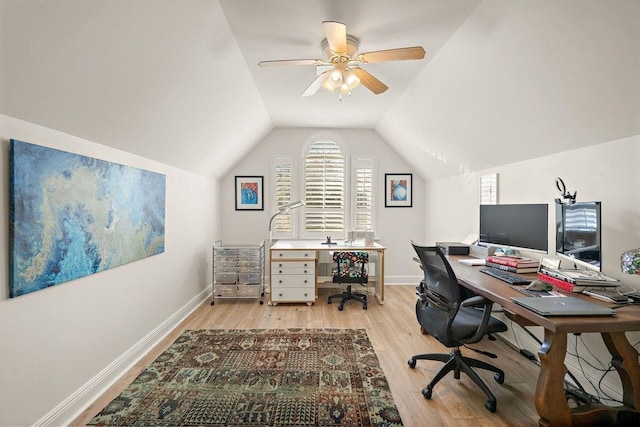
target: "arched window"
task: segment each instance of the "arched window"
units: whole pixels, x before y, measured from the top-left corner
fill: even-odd
[[[324,234],[330,235],[333,233],[342,235],[345,231],[346,179],[346,164],[345,155],[340,145],[332,141],[323,139],[316,141],[310,145],[305,155],[304,164],[304,199],[306,203],[304,216],[303,231],[305,235]]]
[[[327,137],[313,140],[306,145],[302,154],[303,160],[299,162],[295,157],[277,156],[272,159],[272,178],[271,182],[272,194],[272,215],[279,207],[298,200],[305,200],[306,206],[277,216],[273,224],[273,238],[303,238],[324,239],[327,235],[337,239],[346,238],[346,231],[375,231],[376,183],[376,161],[371,158],[349,158],[346,146]]]

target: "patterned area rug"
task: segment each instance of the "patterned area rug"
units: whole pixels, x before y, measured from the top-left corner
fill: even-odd
[[[386,378],[364,329],[348,329],[214,330],[208,329],[186,331],[115,399],[90,421],[88,425],[107,426],[337,426],[402,426],[402,421],[393,400]]]

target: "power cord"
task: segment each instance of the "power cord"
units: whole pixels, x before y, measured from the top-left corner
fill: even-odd
[[[582,356],[578,354],[578,338],[580,339],[580,343],[585,347],[593,359],[600,362],[598,358],[594,355],[586,344],[581,336],[576,335],[574,346],[575,348],[575,353],[567,352],[576,358],[577,360],[583,375],[589,382],[598,395],[598,399],[609,402],[623,404],[622,401],[611,396],[602,388],[602,383],[607,375],[611,372],[617,371],[610,361],[606,367],[601,362],[599,367],[595,365]],[[602,373],[596,385],[587,377],[582,363],[584,363],[593,369]],[[631,345],[636,349],[640,344],[640,340]]]
[[[598,401],[597,397],[593,396],[587,392],[572,372],[567,369],[567,374],[571,379],[577,388],[577,390],[565,388],[565,397],[569,400],[573,400],[578,406],[590,403],[597,403]],[[520,353],[521,354],[528,359],[538,363],[536,356],[529,351],[521,347],[519,343],[514,329],[512,327],[515,341]],[[531,338],[541,346],[542,342],[529,330],[525,327],[518,324],[522,330],[528,334]],[[515,323],[511,320],[511,326]],[[582,370],[583,376],[584,374],[584,370]]]

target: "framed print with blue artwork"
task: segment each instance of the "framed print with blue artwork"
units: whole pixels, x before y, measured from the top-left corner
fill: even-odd
[[[385,207],[412,207],[412,176],[411,172],[406,174],[385,174]]]
[[[264,210],[264,189],[263,176],[235,176],[235,210]]]

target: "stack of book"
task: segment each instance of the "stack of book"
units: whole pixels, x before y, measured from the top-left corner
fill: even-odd
[[[492,267],[516,273],[532,273],[538,271],[538,262],[528,258],[513,256],[505,256],[507,255],[499,256],[495,255],[486,257],[485,262],[485,266]]]
[[[590,287],[615,287],[619,285],[619,281],[594,270],[559,270],[541,266],[538,273],[539,279],[547,283],[549,283],[563,290],[571,292],[581,292]]]

